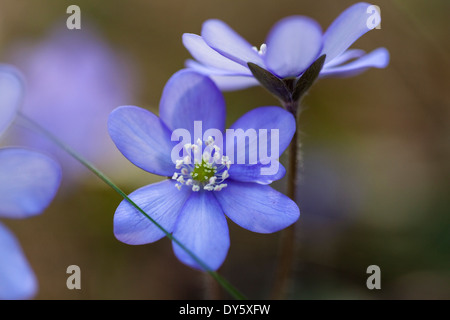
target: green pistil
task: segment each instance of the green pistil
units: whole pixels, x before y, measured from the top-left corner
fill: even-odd
[[[215,175],[216,171],[216,170],[208,161],[207,163],[203,158],[201,163],[196,163],[194,168],[191,173],[192,179],[196,181],[204,183],[205,182],[209,182],[209,179]]]

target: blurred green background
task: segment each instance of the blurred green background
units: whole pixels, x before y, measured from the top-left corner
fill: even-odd
[[[374,3],[381,8],[382,25],[358,40],[353,46],[370,51],[382,45],[390,50],[391,62],[387,69],[372,69],[356,77],[345,79],[323,79],[315,85],[305,99],[300,124],[304,162],[298,200],[302,215],[297,223],[295,263],[287,299],[450,299],[450,125],[450,25],[448,21],[450,1],[380,0]],[[225,292],[211,295],[210,283],[201,273],[182,264],[174,257],[169,239],[142,246],[129,246],[114,239],[112,216],[122,198],[88,172],[77,184],[64,180],[56,199],[42,215],[26,220],[1,220],[15,233],[39,280],[39,292],[35,299],[182,299],[229,298]],[[88,24],[100,33],[104,42],[129,60],[134,76],[131,101],[125,103],[140,106],[156,112],[163,87],[171,75],[182,67],[189,54],[182,45],[181,36],[184,32],[200,33],[202,22],[210,18],[221,18],[256,46],[261,44],[274,23],[287,15],[300,14],[315,18],[325,28],[354,1],[251,0],[129,1],[98,1],[0,0],[0,62],[12,63],[7,49],[22,41],[42,41],[53,28],[66,29],[66,8],[72,3],[81,7],[83,29],[70,32],[83,32]],[[261,235],[244,230],[230,222],[231,247],[220,273],[251,299],[270,299],[276,265],[279,234]],[[246,111],[261,105],[277,105],[277,101],[260,87],[226,93],[229,125]],[[160,179],[131,165],[117,152],[120,165],[95,164],[127,192]],[[68,290],[66,268],[73,264],[81,267],[82,290]],[[377,264],[381,269],[381,290],[368,290],[366,268]],[[283,192],[285,180],[273,184]]]

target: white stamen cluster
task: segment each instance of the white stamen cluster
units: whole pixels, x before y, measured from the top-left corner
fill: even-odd
[[[258,48],[255,46],[254,46],[251,48],[255,51],[261,56],[265,55],[265,54],[267,50],[267,46],[264,42],[260,47],[258,51]]]
[[[176,168],[180,172],[175,172],[172,177],[172,179],[177,181],[176,187],[180,190],[183,185],[191,187],[193,192],[197,192],[203,189],[209,191],[219,191],[226,187],[227,183],[223,183],[229,176],[228,170],[229,170],[231,163],[230,159],[226,156],[221,156],[220,148],[216,145],[212,137],[208,137],[206,141],[204,141],[205,147],[203,149],[203,143],[199,138],[195,144],[184,144],[184,148],[188,154],[182,159],[176,161]]]

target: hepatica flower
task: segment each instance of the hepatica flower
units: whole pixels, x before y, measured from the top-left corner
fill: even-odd
[[[22,112],[44,127],[85,157],[96,163],[118,169],[117,163],[112,161],[117,158],[117,150],[108,136],[105,120],[116,105],[120,105],[131,98],[130,84],[131,76],[127,70],[126,59],[121,59],[94,29],[83,27],[83,32],[79,33],[65,29],[51,32],[49,36],[35,44],[25,43],[16,45],[10,49],[11,60],[21,69],[27,80],[27,93],[24,99]],[[31,147],[48,152],[59,159],[63,166],[65,177],[71,181],[84,177],[83,173],[88,172],[80,164],[49,140],[28,130],[21,130],[17,126],[12,133],[12,143]]]
[[[267,160],[274,160],[288,147],[295,130],[295,119],[290,113],[279,107],[263,107],[255,109],[244,115],[225,131],[225,102],[220,90],[208,77],[189,70],[180,70],[166,84],[160,102],[159,117],[148,111],[134,106],[119,107],[111,113],[108,124],[110,136],[124,156],[137,166],[151,173],[167,177],[164,181],[142,187],[129,195],[132,200],[213,270],[219,268],[226,256],[230,245],[227,218],[244,228],[257,233],[270,233],[278,231],[294,223],[299,218],[299,209],[292,200],[269,186],[271,182],[284,176],[285,170],[278,162],[274,170],[266,170],[272,165]],[[135,245],[153,243],[166,235],[125,200],[118,207],[114,216],[114,234],[123,243]],[[194,268],[204,269],[177,244],[173,242],[174,253],[180,261]],[[276,141],[277,149],[271,148],[271,153],[261,152],[265,145],[259,141],[268,142],[272,147]],[[277,132],[264,140],[250,133]],[[238,163],[257,149],[258,153],[251,162]],[[238,155],[242,148],[249,150],[246,156]],[[249,136],[240,141],[243,132]],[[242,142],[238,149],[234,141]]]
[[[381,18],[374,6],[362,2],[351,6],[342,13],[330,26],[327,30],[323,33],[320,25],[313,19],[303,16],[292,16],[282,19],[273,26],[263,44],[258,47],[253,46],[224,22],[216,19],[206,21],[203,25],[201,32],[201,36],[189,33],[183,34],[183,44],[196,60],[187,60],[187,66],[197,71],[210,76],[222,90],[234,90],[256,85],[260,79],[256,79],[254,72],[249,66],[249,63],[266,70],[279,79],[289,79],[301,77],[308,68],[324,54],[325,59],[320,66],[318,77],[337,76],[350,76],[355,75],[371,67],[382,68],[386,67],[389,61],[389,52],[384,48],[379,48],[367,54],[362,50],[348,48],[362,35],[379,25]]]
[[[25,149],[9,148],[0,148],[0,218],[22,219],[39,214],[47,207],[58,189],[61,177],[59,165],[45,155]],[[37,289],[37,282],[34,274],[18,242],[14,236],[4,225],[0,223],[0,299],[24,299],[32,297]],[[18,109],[23,92],[23,86],[19,75],[14,68],[4,65],[0,65],[0,135],[13,120]]]

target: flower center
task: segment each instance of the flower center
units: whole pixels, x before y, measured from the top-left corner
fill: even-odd
[[[202,158],[201,163],[196,163],[191,173],[192,178],[196,181],[204,183],[205,182],[209,181],[209,179],[213,177],[215,173],[216,169],[211,163],[207,162],[203,159]]]
[[[204,142],[205,146],[203,149],[203,143],[199,138],[195,144],[188,144],[184,145],[184,149],[187,151],[188,155],[181,160],[176,161],[176,170],[171,178],[177,181],[176,187],[180,190],[183,185],[189,186],[196,192],[202,189],[209,191],[219,191],[228,185],[222,182],[229,177],[228,171],[230,167],[231,163],[228,157],[224,156],[221,156],[220,149],[217,145],[214,144],[214,140],[211,136]],[[192,164],[192,159],[194,160]]]

